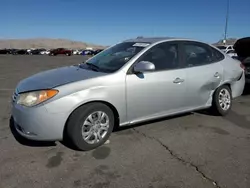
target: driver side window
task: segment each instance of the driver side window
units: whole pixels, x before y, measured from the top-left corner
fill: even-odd
[[[148,61],[154,64],[155,66],[155,71],[159,71],[166,70],[174,69],[178,68],[178,44],[175,44],[166,42],[157,45],[148,50],[139,60],[140,61]]]

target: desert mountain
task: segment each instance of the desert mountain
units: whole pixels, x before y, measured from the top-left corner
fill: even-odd
[[[81,49],[85,49],[86,47],[99,48],[104,48],[104,46],[86,43],[85,42],[75,41],[64,39],[58,39],[40,38],[36,38],[34,39],[0,39],[0,49],[5,48],[25,49],[34,48],[44,48],[48,49],[59,48]]]
[[[226,41],[226,45],[234,45],[234,44],[237,40],[237,38],[228,38]],[[223,45],[223,40],[219,40],[218,42],[213,44],[214,45]]]

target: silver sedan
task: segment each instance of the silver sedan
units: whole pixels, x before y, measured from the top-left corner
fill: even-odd
[[[12,102],[12,115],[16,130],[23,136],[31,140],[58,141],[67,139],[81,150],[91,150],[105,143],[109,137],[114,127],[130,125],[171,115],[209,108],[214,114],[225,115],[231,110],[232,100],[242,94],[245,83],[244,66],[239,62],[222,53],[217,48],[202,42],[184,39],[162,38],[138,38],[125,41],[110,47],[83,63],[76,65],[59,68],[36,74],[23,80],[17,85]]]

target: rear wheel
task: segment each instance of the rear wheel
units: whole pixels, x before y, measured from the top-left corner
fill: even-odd
[[[113,129],[114,125],[114,115],[112,111],[109,107],[104,104],[100,103],[89,103],[91,104],[84,105],[75,110],[71,115],[66,126],[66,135],[70,142],[79,149],[85,151],[94,149],[100,146],[106,142],[110,135]]]
[[[216,113],[214,114],[219,115],[223,116],[227,115],[230,110],[231,110],[232,104],[232,96],[230,88],[226,85],[224,85],[220,87],[215,91],[213,99],[212,108],[211,108],[213,113]]]

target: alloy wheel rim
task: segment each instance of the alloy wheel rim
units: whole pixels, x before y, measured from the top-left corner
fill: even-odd
[[[101,111],[98,111],[91,113],[85,120],[82,126],[82,136],[85,141],[89,144],[94,144],[98,143],[102,140],[103,140],[107,133],[108,133],[109,125],[109,118],[107,114],[105,112]]]
[[[219,104],[222,109],[223,110],[225,111],[229,109],[231,105],[231,96],[228,90],[226,89],[222,89],[219,94]]]

